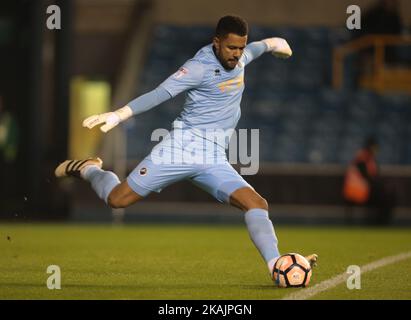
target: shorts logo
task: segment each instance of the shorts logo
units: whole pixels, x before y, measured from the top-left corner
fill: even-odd
[[[139,172],[139,173],[141,176],[145,176],[147,174],[147,170],[144,166],[144,168],[141,168]]]

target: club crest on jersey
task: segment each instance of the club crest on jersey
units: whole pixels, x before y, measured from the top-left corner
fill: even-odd
[[[139,170],[139,174],[142,176],[145,176],[147,173],[147,168],[144,167]]]
[[[179,79],[180,78],[188,73],[188,70],[186,68],[182,67],[175,73],[174,77],[175,79]]]
[[[220,69],[215,69],[214,72],[215,77],[216,76],[220,76],[221,74]]]

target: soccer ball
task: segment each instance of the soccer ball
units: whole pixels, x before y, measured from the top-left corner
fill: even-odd
[[[273,273],[273,281],[280,287],[304,287],[308,285],[311,279],[312,271],[310,264],[306,258],[299,254],[295,253],[289,253],[283,255],[279,257],[274,266]]]

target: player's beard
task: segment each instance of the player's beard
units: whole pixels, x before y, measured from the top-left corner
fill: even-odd
[[[224,68],[232,70],[234,70],[238,63],[238,60],[236,59],[229,59],[226,64],[228,66]],[[231,67],[228,63],[230,62],[232,65]]]
[[[213,45],[213,50],[215,55],[219,61],[222,66],[227,70],[234,70],[237,65],[238,61],[239,60],[232,58],[234,59],[229,59],[225,60],[221,55],[219,50],[217,50]],[[232,62],[234,63],[235,62],[234,66],[231,66],[228,64],[230,60],[236,60]]]
[[[219,59],[219,60],[223,67],[227,70],[234,70],[238,63],[238,60],[234,59],[225,60],[221,59]],[[231,64],[231,65],[229,64],[230,62]]]

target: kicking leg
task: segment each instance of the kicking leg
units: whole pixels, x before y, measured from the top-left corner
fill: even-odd
[[[203,170],[191,178],[192,182],[204,190],[210,193],[217,199],[222,202],[229,203],[245,212],[245,220],[251,239],[268,265],[270,272],[273,268],[275,261],[280,256],[277,246],[277,239],[271,222],[268,215],[268,206],[267,201],[258,194],[234,169],[227,161],[226,163],[221,165],[211,166],[207,170]]]
[[[263,198],[254,190],[248,187],[243,188],[239,188],[230,195],[230,204],[244,211],[245,213],[245,218],[250,237],[267,263],[267,264],[271,274],[276,261],[280,254],[277,245],[278,243],[273,226],[268,214],[268,202]],[[318,254],[311,254],[305,257],[309,262],[311,266],[316,266],[318,258]]]
[[[239,189],[238,189],[231,194],[229,199],[230,204],[244,211],[245,213],[245,220],[250,237],[253,242],[266,262],[271,275],[275,263],[280,255],[278,248],[278,242],[272,222],[269,218],[267,201],[262,197],[253,189],[249,187],[244,187]]]

